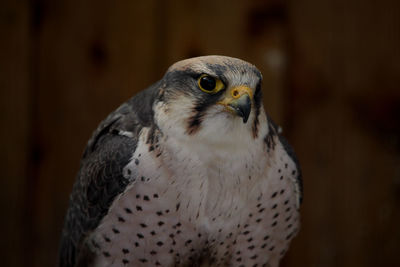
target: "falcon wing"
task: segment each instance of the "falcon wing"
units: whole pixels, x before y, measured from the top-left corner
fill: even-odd
[[[90,250],[86,248],[85,239],[99,224],[102,219],[107,213],[109,208],[116,197],[124,191],[131,181],[123,176],[123,169],[129,162],[136,148],[138,135],[142,128],[153,124],[153,116],[152,105],[159,91],[159,82],[138,94],[110,115],[102,122],[89,141],[82,158],[80,169],[70,197],[69,208],[65,220],[64,228],[62,232],[59,254],[59,267],[82,266],[89,266],[92,256]]]

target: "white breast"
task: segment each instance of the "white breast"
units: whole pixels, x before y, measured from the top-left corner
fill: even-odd
[[[259,137],[255,140],[247,131],[225,131],[225,138],[216,145],[215,138],[208,141],[204,132],[191,138],[177,134],[176,129],[164,132],[154,150],[149,150],[148,136],[150,129],[142,128],[136,150],[132,155],[132,159],[123,172],[132,182],[125,191],[114,201],[109,212],[96,230],[93,239],[102,251],[106,251],[112,256],[99,259],[99,263],[103,262],[115,264],[125,259],[134,266],[141,264],[140,259],[160,260],[166,265],[175,264],[177,255],[170,255],[171,248],[179,250],[182,261],[188,260],[191,254],[191,249],[205,248],[206,242],[231,242],[229,247],[212,245],[215,250],[215,257],[222,259],[227,252],[232,255],[242,247],[234,245],[233,238],[239,243],[247,244],[249,237],[244,235],[248,230],[252,230],[254,246],[261,250],[276,249],[281,253],[286,249],[290,239],[286,239],[285,233],[298,227],[294,190],[294,185],[289,178],[279,179],[285,168],[294,169],[294,164],[284,153],[279,143],[274,153],[267,153],[263,138],[267,134],[266,119],[262,114],[259,125],[266,125],[261,128]],[[275,257],[275,262],[281,257],[262,252],[257,260],[270,261]],[[266,234],[270,236],[268,247],[262,243]],[[242,251],[243,256],[252,257],[253,251]],[[156,247],[158,258],[149,253]],[[279,219],[281,224],[271,227]],[[244,229],[249,223],[254,223],[251,227]],[[169,246],[158,246],[159,242]],[[112,243],[112,237],[119,239]],[[280,218],[276,217],[275,213],[280,213]],[[179,229],[175,229],[177,224],[181,225]],[[113,232],[117,227],[118,235]],[[126,249],[130,250],[129,254],[125,254]],[[289,209],[290,215],[284,213]],[[122,216],[125,222],[119,221]],[[190,240],[190,247],[186,244]],[[172,239],[170,233],[175,235]],[[107,241],[105,236],[111,240]]]

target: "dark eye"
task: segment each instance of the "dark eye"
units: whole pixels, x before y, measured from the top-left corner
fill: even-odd
[[[216,82],[214,78],[210,76],[204,76],[200,78],[199,84],[201,88],[207,91],[211,91],[215,88],[216,84]]]
[[[198,80],[198,84],[201,90],[208,93],[215,93],[222,89],[224,86],[222,82],[222,81],[206,74],[202,74]]]

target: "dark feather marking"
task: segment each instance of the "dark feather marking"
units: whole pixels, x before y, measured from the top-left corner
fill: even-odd
[[[252,68],[253,74],[254,74],[258,77],[260,81],[262,80],[262,76],[260,72],[257,68]]]
[[[210,95],[205,93],[200,95],[196,100],[195,105],[192,112],[193,114],[188,120],[188,127],[187,132],[190,136],[194,134],[200,129],[203,118],[207,109],[218,101],[221,95],[225,90],[222,90],[217,93],[213,95]]]
[[[156,148],[154,147],[158,147],[159,139],[159,138],[162,134],[158,127],[154,125],[150,128],[150,129],[148,133],[147,139],[145,143],[149,145],[149,152],[153,151]]]
[[[272,148],[272,150],[274,149],[276,144],[275,139],[275,138],[277,134],[276,128],[270,123],[270,119],[268,117],[268,132],[266,136],[264,137],[264,141],[267,147],[267,152],[269,152]]]
[[[189,120],[187,133],[190,135],[192,135],[196,133],[199,129],[202,121],[203,114],[201,113],[195,113]]]
[[[261,106],[262,96],[261,83],[261,79],[257,85],[256,90],[254,96],[254,109],[255,115],[252,127],[252,130],[254,139],[256,139],[258,136],[259,124],[259,117]]]

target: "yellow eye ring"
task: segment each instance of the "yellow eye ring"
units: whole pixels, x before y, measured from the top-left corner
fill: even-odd
[[[214,94],[224,88],[224,86],[223,82],[219,79],[218,79],[206,74],[202,74],[199,78],[198,81],[198,85],[201,90],[205,92],[210,94]]]

